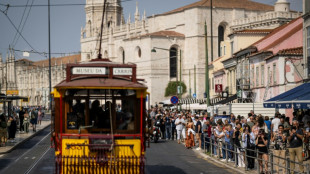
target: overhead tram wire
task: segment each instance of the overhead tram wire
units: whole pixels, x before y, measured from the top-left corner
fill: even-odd
[[[27,14],[26,18],[22,26],[21,30],[18,30],[22,33],[23,30],[27,21],[31,11],[33,3],[34,3],[34,0],[32,0],[32,2]],[[14,48],[18,41],[20,37],[20,35],[18,35],[16,40],[15,43],[11,46]]]
[[[18,30],[20,30],[21,25],[23,22],[24,17],[27,9],[27,7],[25,7],[23,12],[22,17],[18,26]],[[14,49],[14,45],[13,47],[16,38],[18,34],[18,32],[16,32],[14,36],[13,40],[11,44]],[[29,1],[30,0],[27,0],[26,5],[28,5]]]
[[[51,7],[56,6],[60,7],[65,6],[78,6],[93,5],[102,5],[103,7],[103,3],[98,3],[88,4],[84,3],[80,3],[78,4],[52,4],[50,5]],[[0,3],[0,6],[11,7],[30,7],[30,5],[12,5]],[[46,7],[49,5],[45,4],[39,4],[35,5],[32,5],[32,7]],[[122,0],[120,1],[118,2],[125,2],[134,1],[132,0]],[[114,3],[108,3],[111,4],[116,4]]]
[[[1,11],[7,18],[11,24],[18,33],[23,39],[31,49],[37,52],[42,56],[47,57],[43,55],[38,52],[25,38],[20,32],[12,21],[8,16],[6,12],[1,10],[0,9],[0,13]]]

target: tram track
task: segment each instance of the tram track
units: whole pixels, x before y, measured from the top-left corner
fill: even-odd
[[[13,174],[27,174],[32,173],[33,170],[46,154],[51,150],[50,145],[50,132],[46,132],[49,131],[49,127],[44,130],[45,131],[44,135],[36,138],[40,138],[35,144],[33,143],[32,147],[28,149],[23,152],[6,166],[4,169],[0,171],[1,174],[4,173],[4,174],[8,173]],[[19,148],[21,149],[29,147],[29,145],[24,147],[23,146]]]

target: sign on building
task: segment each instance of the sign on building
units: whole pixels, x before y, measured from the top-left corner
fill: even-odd
[[[18,95],[19,93],[19,91],[17,90],[7,90],[6,94],[9,95]]]
[[[221,93],[223,91],[222,84],[215,84],[215,92],[217,93]]]

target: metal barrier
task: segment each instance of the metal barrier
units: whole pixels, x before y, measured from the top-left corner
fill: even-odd
[[[274,155],[270,148],[269,150],[268,148],[269,153],[268,154],[268,161],[263,160],[265,159],[259,158],[259,155],[264,153],[259,152],[257,148],[254,150],[246,148],[237,147],[235,145],[231,145],[233,146],[233,150],[226,148],[228,147],[227,145],[223,146],[219,146],[219,142],[214,143],[212,142],[216,142],[210,136],[209,141],[206,141],[206,137],[203,138],[204,144],[204,152],[206,153],[207,151],[210,152],[210,156],[212,157],[214,153],[213,148],[213,147],[217,147],[218,153],[221,147],[225,147],[224,149],[226,153],[226,163],[228,163],[228,152],[231,152],[234,159],[235,164],[233,165],[238,168],[238,155],[242,155],[244,159],[244,163],[245,165],[244,170],[246,171],[248,170],[247,165],[248,167],[248,163],[247,158],[252,158],[256,161],[257,169],[257,173],[259,174],[260,172],[259,161],[262,161],[262,166],[266,161],[267,163],[268,171],[272,174],[274,173],[274,166],[277,166],[283,170],[285,170],[287,174],[291,174],[291,170],[293,170],[293,172],[302,173],[302,172],[297,171],[294,169],[291,169],[290,164],[291,163],[297,164],[298,165],[302,165],[305,173],[310,174],[310,167],[308,163],[306,164],[301,163],[291,160],[285,153],[285,158],[283,158],[279,156]],[[274,162],[274,158],[285,160],[285,166],[281,165]],[[255,156],[251,156],[247,154],[248,151],[252,151],[256,154]],[[207,144],[209,144],[209,149],[205,149]],[[217,159],[220,159],[220,153],[219,153],[218,154]],[[237,148],[238,148],[240,152],[237,151]]]

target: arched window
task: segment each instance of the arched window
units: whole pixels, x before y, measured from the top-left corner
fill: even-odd
[[[105,51],[104,54],[104,58],[108,58],[108,51]]]
[[[123,47],[120,47],[119,50],[119,54],[118,52],[119,57],[122,61],[123,64],[125,64],[125,52]]]
[[[221,43],[224,39],[224,32],[225,30],[223,26],[221,24],[218,28],[218,56],[221,56],[221,48],[220,50],[221,46],[220,43],[221,45]]]
[[[172,47],[169,52],[170,53],[169,56],[170,60],[169,58],[170,62],[170,78],[174,78],[177,77],[177,49]]]
[[[142,54],[142,53],[141,49],[138,45],[135,49],[136,58],[141,58]]]
[[[125,51],[123,49],[122,54],[123,65],[124,63],[125,65]]]
[[[91,21],[89,19],[88,23],[89,37],[92,37],[92,30]]]

